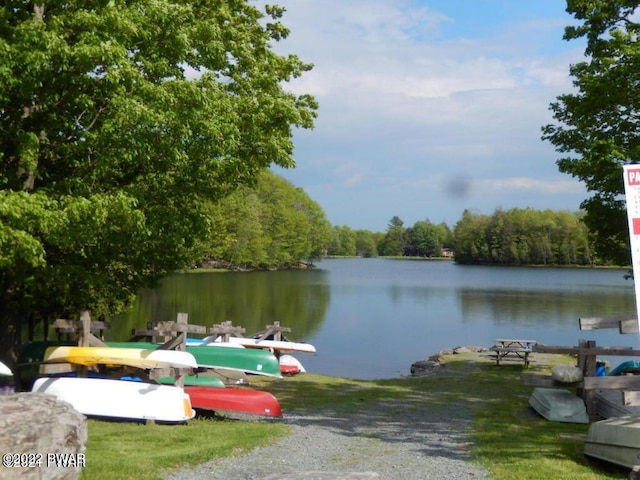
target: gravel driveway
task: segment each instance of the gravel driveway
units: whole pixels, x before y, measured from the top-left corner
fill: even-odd
[[[487,471],[470,461],[468,434],[472,415],[467,406],[452,404],[434,409],[426,408],[419,398],[410,399],[405,397],[367,405],[356,413],[333,410],[322,410],[309,415],[285,414],[282,421],[292,426],[292,434],[271,446],[257,448],[247,454],[232,458],[216,459],[196,467],[173,472],[165,478],[174,480],[218,479],[222,480],[269,479],[293,480],[374,479],[400,480],[445,479],[489,479]]]

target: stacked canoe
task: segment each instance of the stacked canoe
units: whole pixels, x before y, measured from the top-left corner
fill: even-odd
[[[230,348],[211,346],[200,346],[186,345],[186,352],[193,355],[200,369],[204,371],[196,375],[189,375],[185,377],[184,389],[190,396],[193,407],[198,410],[227,411],[269,416],[281,416],[282,412],[278,401],[272,394],[263,391],[229,386],[225,387],[225,383],[246,383],[252,375],[281,378],[278,360],[270,352],[243,348]],[[124,348],[145,348],[156,352],[157,344],[141,342],[108,342],[109,346]],[[215,380],[225,382],[220,385],[215,385]]]
[[[251,374],[281,378],[278,361],[271,353],[259,350],[206,347],[188,347],[187,351],[161,350],[157,344],[137,342],[112,343],[107,347],[78,347],[66,342],[34,342],[25,346],[19,360],[22,381],[30,390],[50,394],[69,402],[87,416],[138,421],[152,420],[165,423],[182,423],[195,415],[193,409],[239,412],[280,417],[282,413],[278,400],[268,392],[225,386],[225,383],[244,382]],[[187,369],[195,374],[184,376],[184,387],[174,385],[175,377],[163,377],[156,381],[149,380],[149,372],[160,368]],[[75,373],[79,366],[90,369],[90,375],[80,376]],[[50,371],[53,365],[55,373],[40,373],[43,366]]]
[[[140,378],[125,374],[124,369],[151,370],[161,368],[193,369],[198,367],[194,357],[190,353],[169,350],[152,352],[142,349],[127,349],[96,347],[58,346],[48,346],[44,352],[41,363],[45,365],[62,364],[92,368],[92,375],[83,376],[71,371],[36,378],[30,391],[49,394],[69,403],[77,410],[87,416],[97,418],[136,421],[152,421],[170,424],[183,423],[195,416],[188,394],[180,387],[147,382],[143,382]],[[116,375],[115,369],[121,369],[120,374]]]

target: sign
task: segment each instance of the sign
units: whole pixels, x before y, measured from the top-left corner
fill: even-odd
[[[638,315],[639,328],[640,326],[640,165],[624,165],[623,170],[629,232],[630,234],[630,241],[636,301],[636,307]]]

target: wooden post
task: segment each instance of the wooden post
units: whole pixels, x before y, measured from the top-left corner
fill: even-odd
[[[91,330],[91,319],[89,311],[86,310],[81,312],[80,319],[80,327],[78,333],[78,346],[82,347],[86,347],[90,346],[89,337]]]
[[[588,415],[592,416],[596,415],[596,407],[594,402],[596,391],[593,389],[584,389],[582,397],[586,407]],[[584,377],[595,377],[597,365],[597,356],[594,354],[590,354],[586,356],[585,362]],[[595,348],[597,342],[593,341],[587,341],[587,348]]]
[[[291,328],[287,327],[281,327],[279,321],[274,321],[274,325],[267,325],[267,329],[263,332],[257,337],[259,340],[263,340],[267,338],[272,335],[274,340],[278,341],[282,341],[282,332],[291,332]]]
[[[78,346],[83,347],[90,347],[89,338],[91,327],[91,319],[89,311],[86,310],[81,312],[80,317],[80,325],[77,331],[78,339]],[[78,366],[77,373],[78,377],[88,377],[88,366]]]
[[[222,342],[229,342],[232,335],[235,336],[242,337],[246,330],[245,328],[241,327],[233,326],[231,321],[225,321],[220,324],[214,324],[208,331],[208,332],[212,338],[208,339],[207,343],[213,342],[216,338],[220,337]]]
[[[182,341],[176,346],[176,350],[186,351],[186,334],[188,330],[185,327],[185,331],[180,332],[178,336],[182,336]],[[177,313],[177,325],[188,325],[188,313]]]
[[[184,388],[184,380],[185,374],[183,369],[177,369],[174,379],[174,384],[179,387]],[[185,327],[185,331],[178,333],[177,337],[180,338],[180,341],[176,347],[176,350],[182,351],[186,351],[186,340],[187,330]],[[188,313],[177,313],[177,324],[186,326],[188,323]]]

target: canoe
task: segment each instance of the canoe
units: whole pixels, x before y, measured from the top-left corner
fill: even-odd
[[[222,388],[194,386],[185,386],[185,391],[190,397],[193,409],[236,412],[267,416],[278,417],[282,416],[281,406],[275,396],[268,392],[257,390],[242,389],[230,387]]]
[[[566,390],[551,388],[535,388],[529,399],[529,403],[532,408],[543,417],[551,421],[571,423],[589,423],[589,420],[584,402],[577,396]]]
[[[631,360],[623,362],[609,372],[609,376],[617,376],[631,374],[636,374],[640,373],[640,364],[636,361]]]
[[[187,346],[206,346],[207,344],[206,339],[201,339],[188,337],[186,341]],[[226,342],[219,342],[215,344],[218,346],[232,348],[241,348],[239,349],[245,348],[244,346],[239,344]]]
[[[54,363],[68,363],[89,366],[101,365],[118,366],[127,366],[144,369],[165,368],[198,368],[196,361],[193,355],[187,352],[171,350],[151,350],[140,348],[85,347],[69,346],[59,346],[57,347],[48,347],[45,351],[43,362]]]
[[[592,423],[589,427],[584,447],[584,453],[589,456],[629,468],[632,468],[640,463],[640,416],[635,415],[613,418]]]
[[[316,353],[316,348],[311,344],[298,342],[286,341],[285,340],[279,341],[266,339],[262,340],[256,338],[240,337],[229,337],[229,343],[242,345],[247,348],[262,349],[269,349],[283,353],[290,352]],[[213,339],[209,337],[204,341],[207,341],[209,345],[220,343],[224,343],[220,337]]]
[[[0,376],[12,376],[13,374],[11,370],[2,362],[0,362]]]
[[[184,379],[184,386],[204,386],[222,388],[226,385],[220,378],[216,376],[200,375],[187,375],[183,377]],[[173,385],[175,381],[175,377],[164,377],[157,379],[157,383],[168,385]]]
[[[213,369],[230,378],[237,376],[243,376],[247,373],[266,376],[281,377],[278,360],[274,355],[266,351],[239,348],[217,348],[205,346],[186,346],[186,352],[193,355],[199,367]],[[157,348],[157,344],[145,342],[106,342],[111,347],[153,350]]]
[[[304,367],[300,361],[296,358],[288,354],[282,354],[279,359],[280,366],[280,370],[283,375],[295,375],[301,373],[305,373],[306,371]]]
[[[604,389],[596,392],[594,398],[595,413],[604,419],[632,415],[640,415],[640,405],[634,404],[626,404],[630,402],[625,402],[625,391]]]
[[[202,375],[184,375],[184,386],[204,386],[222,388],[226,385],[217,377]],[[127,381],[132,381],[143,382],[142,378],[134,374],[125,373],[122,376],[114,377],[112,372],[102,372],[88,371],[85,378],[92,378],[115,379]],[[47,374],[42,376],[53,377],[78,377],[78,373],[74,371],[70,372],[66,372]],[[167,377],[156,379],[155,382],[165,385],[174,385],[175,381],[175,377]],[[154,379],[149,382],[154,383]]]
[[[189,397],[182,388],[171,386],[139,382],[96,378],[49,377],[37,379],[34,383],[32,391],[51,395],[70,404],[81,413],[89,417],[118,420],[141,421],[152,420],[163,423],[183,423],[195,416]]]

